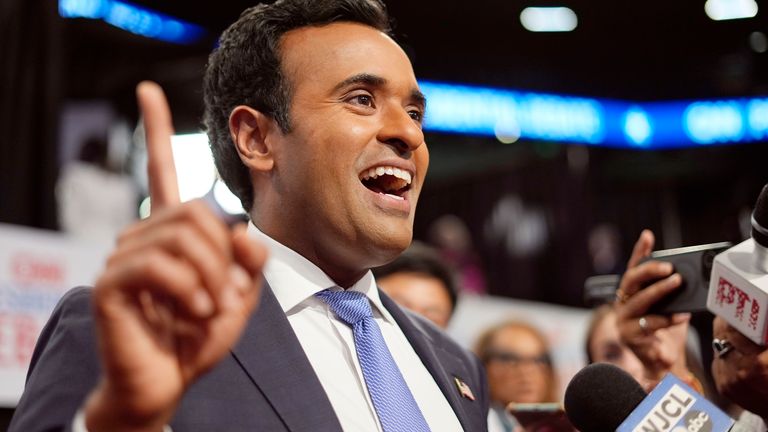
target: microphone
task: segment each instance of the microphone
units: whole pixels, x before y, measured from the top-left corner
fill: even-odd
[[[717,255],[713,263],[706,308],[726,320],[729,324],[758,345],[768,345],[768,330],[766,319],[768,304],[768,183],[763,188],[758,198],[751,220],[751,238]]]
[[[564,406],[566,414],[573,425],[582,432],[613,431],[630,415],[632,411],[646,396],[645,392],[637,381],[620,368],[606,363],[596,363],[587,366],[577,373],[571,380],[566,389],[564,397]]]
[[[596,363],[586,367],[576,374],[567,387],[564,400],[565,411],[572,424],[582,432],[604,432],[608,431],[631,432],[728,432],[735,422],[714,405],[671,374],[666,375],[650,394],[646,395],[641,386],[628,374],[618,367],[603,363]]]

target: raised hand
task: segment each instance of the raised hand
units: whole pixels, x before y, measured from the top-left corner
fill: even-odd
[[[143,115],[147,138],[148,162],[152,216],[124,230],[95,287],[94,302],[98,341],[103,371],[99,385],[90,395],[85,407],[86,424],[90,432],[107,431],[157,431],[170,421],[177,405],[189,385],[218,362],[236,342],[259,299],[261,287],[261,269],[266,257],[265,249],[248,238],[244,225],[230,230],[201,200],[180,204],[170,140],[173,131],[170,112],[164,95],[158,84],[143,82],[137,88],[137,95]]]
[[[768,349],[764,346],[757,345],[745,337],[720,317],[716,317],[713,323],[713,337],[730,345],[731,349],[715,355],[712,364],[712,373],[718,392],[743,408],[758,415],[768,422],[768,405],[766,401],[768,397]]]
[[[680,287],[682,280],[678,273],[673,274],[672,264],[658,261],[650,261],[640,264],[642,258],[649,256],[654,244],[654,237],[652,231],[644,230],[636,243],[617,292],[618,299],[616,303],[617,323],[622,341],[631,349],[644,365],[647,379],[652,383],[658,382],[667,372],[671,372],[685,379],[688,374],[686,363],[685,348],[690,314],[676,314],[669,316],[647,314],[648,309],[667,294]],[[650,286],[642,288],[655,280]]]

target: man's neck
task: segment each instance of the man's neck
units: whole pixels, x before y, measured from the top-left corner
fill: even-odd
[[[338,286],[345,289],[350,288],[366,275],[369,269],[364,269],[352,270],[339,268],[336,262],[328,262],[322,259],[320,254],[316,253],[305,253],[304,249],[311,251],[317,251],[317,248],[306,248],[301,244],[292,244],[290,240],[286,238],[282,238],[277,232],[271,232],[252,219],[251,222],[261,233],[286,248],[300,255],[320,269],[324,273]]]

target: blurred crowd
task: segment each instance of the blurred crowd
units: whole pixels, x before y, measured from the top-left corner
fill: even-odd
[[[643,259],[650,255],[654,245],[654,234],[646,229],[638,239],[612,301],[597,305],[592,311],[584,339],[584,353],[589,363],[609,363],[623,369],[650,392],[669,372],[717,404],[737,420],[734,431],[764,431],[768,411],[763,397],[768,391],[768,354],[717,318],[713,322],[715,338],[732,344],[732,350],[715,352],[710,374],[699,349],[699,335],[691,325],[691,313],[656,315],[651,312],[652,306],[681,286],[681,278],[668,263]],[[563,396],[558,393],[557,376],[550,346],[545,334],[533,324],[512,316],[483,331],[474,344],[474,350],[486,368],[492,404],[488,419],[490,432],[513,432],[539,430],[574,430],[566,424],[552,424]],[[464,292],[456,271],[461,269],[442,256],[439,249],[415,241],[413,246],[391,264],[374,270],[381,288],[397,302],[430,320],[439,327],[446,328],[460,297],[477,293],[476,287]],[[535,416],[532,423],[526,410],[532,407],[553,412],[548,421],[541,422],[542,416]],[[525,425],[514,414],[520,409]]]
[[[647,230],[640,234],[622,276],[605,301],[594,306],[584,336],[584,354],[588,363],[609,363],[623,369],[649,392],[668,374],[672,374],[737,418],[736,431],[764,431],[768,411],[763,396],[768,394],[768,351],[748,340],[719,318],[714,319],[712,330],[716,348],[711,366],[705,363],[700,347],[709,345],[691,325],[691,313],[663,315],[653,313],[653,306],[682,285],[681,277],[669,263],[646,259],[654,248],[654,234]],[[473,344],[474,351],[485,366],[492,403],[488,418],[489,432],[511,432],[542,430],[572,430],[562,413],[560,387],[551,342],[543,330],[518,316],[508,316],[481,332]],[[446,329],[461,297],[487,295],[486,278],[478,255],[474,250],[467,226],[457,216],[445,215],[435,221],[429,231],[431,245],[417,241],[395,261],[374,270],[377,282],[383,291],[401,305],[421,315],[442,329]],[[108,164],[106,141],[92,138],[83,144],[78,159],[62,170],[57,192],[59,198],[62,229],[72,235],[85,238],[114,238],[117,232],[136,218],[137,189],[129,178]],[[613,250],[603,268],[611,271],[617,268],[614,257],[622,254]]]
[[[656,315],[651,313],[652,306],[681,285],[681,278],[668,263],[642,260],[649,256],[654,247],[654,234],[647,230],[641,233],[618,285],[614,299],[593,308],[584,339],[584,352],[588,363],[610,363],[623,369],[649,391],[667,374],[671,373],[738,419],[735,431],[764,431],[768,412],[763,396],[768,395],[768,353],[731,328],[719,318],[713,321],[715,340],[729,341],[729,349],[715,353],[711,367],[703,363],[698,333],[690,326],[691,314]],[[556,368],[549,342],[543,330],[515,316],[510,316],[482,332],[474,343],[474,350],[486,368],[492,405],[488,418],[490,432],[512,432],[540,430],[573,430],[567,423],[556,423],[563,419]],[[481,263],[473,251],[467,227],[456,216],[447,216],[438,220],[431,231],[432,245],[417,241],[394,262],[374,270],[378,284],[392,299],[445,330],[462,296],[487,294]],[[63,225],[70,233],[98,233],[111,230],[116,231],[135,217],[131,212],[125,221],[111,215],[128,213],[124,209],[135,204],[136,192],[121,183],[118,189],[124,193],[107,193],[110,199],[124,204],[104,206],[102,198],[92,196],[78,199],[89,191],[71,185],[77,184],[78,173],[103,167],[104,156],[96,143],[86,143],[81,161],[64,171],[59,190],[61,202],[93,203],[91,206],[69,206],[78,209],[105,208],[110,210],[109,214],[87,211],[89,217],[69,217],[81,225],[66,223],[67,211],[62,212],[65,218]],[[549,412],[548,416],[529,416],[530,407]],[[105,183],[101,180],[94,189],[102,196]],[[102,176],[109,177],[108,171],[101,168]],[[78,229],[87,220],[86,229]]]

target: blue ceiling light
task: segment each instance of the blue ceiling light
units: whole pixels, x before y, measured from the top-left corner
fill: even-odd
[[[737,142],[742,140],[745,130],[744,117],[741,104],[736,101],[703,101],[690,104],[683,114],[683,121],[685,132],[692,142],[700,144],[706,144],[732,142]]]
[[[102,17],[106,2],[103,0],[60,0],[58,5],[59,7],[59,15],[65,18],[81,18],[98,19]]]
[[[499,89],[448,84],[444,83],[423,81],[419,86],[429,100],[425,129],[453,133],[465,133],[492,136],[507,136],[511,132],[520,138],[589,143],[597,144],[604,139],[602,106],[594,99],[547,94],[529,93]]]
[[[65,18],[77,18],[100,19],[114,26],[138,35],[173,43],[182,44],[190,44],[198,41],[206,34],[205,30],[201,26],[180,20],[165,14],[117,0],[59,0],[59,14]]]
[[[520,139],[536,140],[652,150],[657,149],[678,148],[714,144],[733,144],[768,140],[768,98],[736,99],[730,100],[638,102],[525,92],[510,90],[421,80],[420,87],[429,100],[424,127],[426,131],[490,136],[504,143],[512,143]]]
[[[512,143],[520,139],[575,143],[603,146],[650,149],[678,148],[711,144],[730,144],[768,140],[768,98],[696,101],[637,102],[539,93],[429,81],[419,83],[429,102],[424,127],[426,131],[491,136],[505,143]],[[186,44],[199,40],[205,33],[203,27],[118,0],[59,0],[59,14],[66,18],[101,19],[115,26],[140,35],[170,42]],[[708,0],[708,2],[747,6],[746,11],[754,15],[758,11],[750,6],[755,0]],[[568,9],[573,16],[568,27],[576,27],[576,15]],[[533,11],[525,15],[547,14],[553,11]],[[569,12],[559,11],[564,16],[570,16]],[[720,17],[737,15],[722,13]]]
[[[624,117],[624,132],[628,140],[639,147],[643,147],[648,145],[653,134],[653,128],[650,119],[645,111],[638,106],[632,106],[626,113]]]
[[[768,98],[762,99],[753,99],[746,103],[746,114],[748,130],[750,133],[752,138],[756,140],[764,140],[768,139]]]

